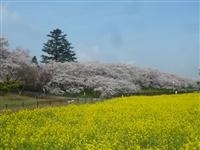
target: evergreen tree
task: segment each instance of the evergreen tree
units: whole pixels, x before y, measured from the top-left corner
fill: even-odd
[[[44,45],[42,51],[48,54],[49,55],[42,55],[42,63],[47,63],[52,60],[53,61],[60,62],[64,62],[66,61],[71,62],[75,62],[77,58],[76,58],[75,54],[76,55],[74,51],[72,51],[73,48],[66,38],[67,35],[63,33],[60,29],[56,29],[52,31],[46,36],[50,38]]]
[[[33,56],[32,61],[32,63],[37,64],[35,65],[39,66],[37,59],[37,57],[35,56]]]

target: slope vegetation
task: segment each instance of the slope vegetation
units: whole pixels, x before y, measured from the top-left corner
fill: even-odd
[[[183,94],[181,95],[169,95],[146,97],[148,96],[139,96],[119,98],[113,99],[102,103],[79,105],[73,105],[65,107],[57,107],[29,110],[25,110],[13,113],[7,112],[0,116],[0,149],[82,149],[103,149],[101,150],[110,149],[162,149],[166,150],[177,149],[200,149],[200,103],[199,94]]]

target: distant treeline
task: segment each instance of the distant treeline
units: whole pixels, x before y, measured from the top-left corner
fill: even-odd
[[[20,48],[18,48],[12,51],[9,49],[8,42],[5,38],[0,38],[0,94],[4,94],[7,92],[17,92],[21,94],[25,91],[35,92],[39,95],[43,94],[58,95],[68,97],[93,97],[108,98],[118,96],[126,96],[138,94],[143,94],[148,95],[155,94],[174,93],[175,91],[182,92],[190,92],[199,90],[200,84],[199,82],[183,78],[175,75],[159,72],[158,70],[148,69],[143,69],[132,65],[107,63],[89,62],[80,63],[76,61],[75,53],[72,50],[71,43],[64,39],[66,35],[62,35],[61,31],[56,29],[49,35],[50,39],[44,45],[43,51],[53,56],[47,58],[43,54],[43,63],[38,63],[36,57],[31,57],[27,50]],[[66,53],[71,53],[70,58],[57,57],[62,54],[57,53],[57,51],[61,51],[62,46],[54,52],[52,51],[54,46],[56,46],[51,44],[55,42],[57,36],[61,36],[59,43],[64,42],[66,49]]]

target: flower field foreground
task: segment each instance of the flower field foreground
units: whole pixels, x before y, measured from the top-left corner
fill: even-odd
[[[0,149],[46,149],[50,150],[61,149],[94,149],[101,150],[114,149],[118,150],[125,149],[176,149],[200,149],[200,94],[197,93],[193,94],[170,95],[156,96],[135,96],[131,97],[117,98],[100,103],[92,104],[74,105],[59,107],[54,107],[31,110],[24,110],[17,112],[5,112],[0,117]]]

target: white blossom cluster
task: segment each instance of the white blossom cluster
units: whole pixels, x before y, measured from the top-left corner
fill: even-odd
[[[109,97],[117,95],[127,95],[139,92],[143,88],[171,89],[177,89],[182,90],[188,88],[195,88],[196,85],[194,81],[190,80],[170,74],[160,72],[156,70],[148,69],[142,69],[134,66],[128,65],[118,64],[104,63],[92,62],[82,63],[66,62],[64,63],[52,62],[44,66],[44,68],[49,68],[52,77],[50,81],[45,85],[46,90],[53,94],[60,95],[67,93],[80,93],[87,89],[91,89],[96,92],[99,92],[101,97]]]
[[[15,78],[16,76],[16,72],[18,68],[22,67],[22,65],[32,66],[33,64],[31,62],[31,57],[29,55],[28,51],[26,51],[22,49],[19,48],[14,51],[10,52],[11,51],[7,51],[7,53],[6,57],[2,58],[0,62],[0,81],[2,81],[5,76],[5,75],[9,74],[12,78]]]
[[[4,38],[0,38],[0,82],[3,82],[3,80],[8,73],[14,79],[18,78],[21,79],[26,87],[30,88],[30,86],[35,87],[31,89],[35,89],[57,95],[65,95],[66,93],[75,94],[88,94],[88,92],[98,93],[99,97],[109,97],[123,95],[128,95],[139,92],[145,88],[163,89],[174,90],[184,90],[188,88],[193,89],[198,88],[196,82],[191,80],[186,79],[172,74],[162,73],[156,70],[150,69],[143,69],[131,65],[107,63],[89,62],[82,63],[72,62],[58,63],[60,62],[51,62],[47,64],[42,64],[39,68],[36,64],[32,63],[32,59],[28,52],[28,51],[18,48],[13,51],[9,51],[8,45],[8,41]]]

